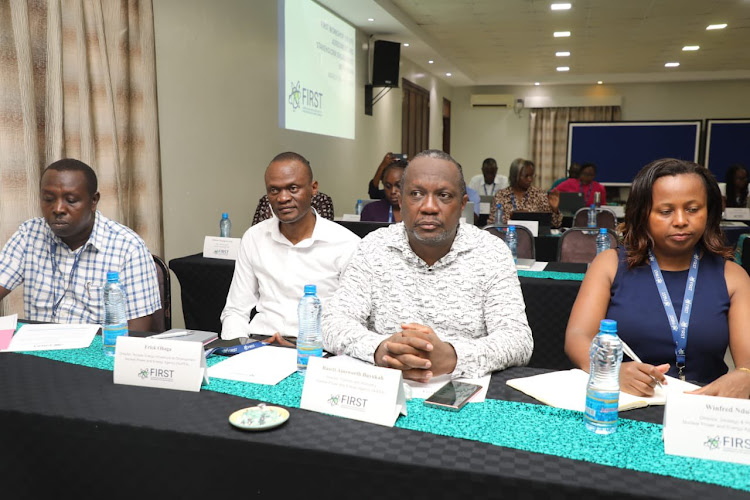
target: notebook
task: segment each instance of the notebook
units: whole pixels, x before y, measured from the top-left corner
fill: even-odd
[[[585,411],[586,388],[588,381],[589,374],[580,369],[572,369],[563,371],[550,372],[528,377],[512,379],[505,382],[510,386],[550,406],[577,411]],[[667,376],[668,383],[662,387],[657,386],[653,397],[636,396],[620,391],[619,410],[622,411],[654,405],[665,405],[668,392],[683,392],[698,389],[697,385]]]
[[[517,269],[526,270],[531,269],[537,261],[534,259],[528,259],[518,258],[517,260],[516,267]]]
[[[561,192],[560,194],[559,209],[560,211],[573,214],[579,209],[585,207],[585,201],[582,192]]]

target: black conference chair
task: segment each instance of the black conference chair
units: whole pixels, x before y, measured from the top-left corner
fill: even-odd
[[[559,240],[558,253],[558,262],[584,263],[590,263],[596,256],[596,236],[600,230],[584,227],[574,227],[563,232]],[[618,240],[615,231],[611,229],[607,229],[607,233],[610,239],[610,248],[617,248],[618,244]]]
[[[612,210],[605,207],[600,207],[596,209],[597,211],[597,227],[604,227],[609,229],[616,230],[617,218],[615,214]],[[583,207],[576,211],[573,223],[573,227],[587,227],[588,217],[588,208]]]
[[[533,235],[529,229],[524,226],[518,225],[516,228],[518,242],[517,251],[517,257],[520,259],[536,259],[535,254],[535,241]],[[507,233],[508,227],[507,225],[488,225],[482,228],[504,241]]]
[[[171,281],[169,269],[164,261],[156,255],[152,255],[156,268],[162,308],[156,311],[152,315],[152,332],[158,333],[166,331],[172,328],[171,313]]]

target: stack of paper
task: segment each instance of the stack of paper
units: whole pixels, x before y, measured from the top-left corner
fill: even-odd
[[[528,377],[508,380],[506,384],[548,405],[560,408],[583,412],[585,410],[586,390],[589,374],[579,368],[565,371],[550,372]],[[620,391],[619,406],[620,411],[644,407],[651,405],[662,405],[666,404],[667,393],[674,391],[679,392],[691,391],[699,388],[699,386],[672,377],[666,376],[667,384],[662,387],[657,386],[653,397],[636,396]]]

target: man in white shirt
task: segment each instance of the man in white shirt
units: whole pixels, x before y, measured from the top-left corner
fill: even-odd
[[[298,336],[297,306],[306,284],[314,284],[325,309],[327,300],[338,287],[339,278],[355,251],[360,238],[346,228],[319,216],[311,206],[312,196],[318,192],[308,160],[296,153],[288,152],[279,154],[272,160],[265,173],[265,186],[274,216],[253,226],[243,235],[232,282],[225,307],[221,315],[222,327],[221,337],[226,340],[257,334],[275,336]],[[250,322],[252,308],[258,311]]]
[[[509,186],[508,177],[497,174],[498,168],[495,158],[488,158],[483,161],[482,169],[482,174],[472,177],[469,183],[470,188],[478,192],[480,196],[493,196],[498,191]]]
[[[402,370],[405,378],[424,382],[435,376],[450,373],[453,378],[482,376],[489,372],[527,363],[531,356],[533,340],[526,316],[524,300],[510,251],[502,240],[472,225],[458,223],[467,199],[461,169],[454,159],[442,151],[429,150],[418,154],[409,164],[402,179],[401,198],[403,222],[373,232],[363,239],[341,281],[341,285],[323,312],[322,330],[325,349],[336,354],[345,354],[377,365]]]

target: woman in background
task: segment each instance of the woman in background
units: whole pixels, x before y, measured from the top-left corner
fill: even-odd
[[[586,273],[571,314],[566,332],[565,351],[574,364],[588,372],[589,366],[589,347],[602,319],[612,319],[618,322],[618,334],[644,362],[622,362],[620,373],[620,390],[637,395],[652,396],[656,383],[666,384],[665,374],[708,385],[692,392],[699,394],[744,398],[750,397],[750,276],[731,260],[731,250],[725,246],[720,226],[722,203],[719,187],[710,172],[700,165],[676,159],[662,159],[647,165],[635,177],[626,207],[622,248],[604,251],[595,258]],[[736,369],[729,373],[723,357],[730,346]]]
[[[747,206],[748,188],[748,173],[744,166],[740,164],[736,164],[729,167],[726,174],[726,207],[741,207],[743,208]]]
[[[557,185],[554,190],[561,192],[581,192],[584,198],[585,206],[589,206],[595,203],[595,193],[600,193],[600,205],[606,205],[606,190],[602,185],[594,180],[596,173],[596,166],[592,163],[584,163],[581,167],[580,173],[578,179],[570,178]]]
[[[406,162],[398,160],[389,164],[383,172],[382,181],[384,188],[385,198],[367,204],[364,208],[360,217],[360,221],[387,222],[401,222],[401,213],[399,197],[400,193],[400,185],[406,165]]]
[[[509,176],[510,186],[497,192],[490,207],[490,213],[487,224],[506,224],[515,212],[552,212],[552,227],[559,227],[562,222],[562,215],[559,210],[559,192],[555,191],[548,193],[532,185],[535,174],[535,167],[533,162],[518,157],[512,163],[509,170]],[[499,202],[502,206],[503,216],[502,221],[496,221],[496,207]]]

